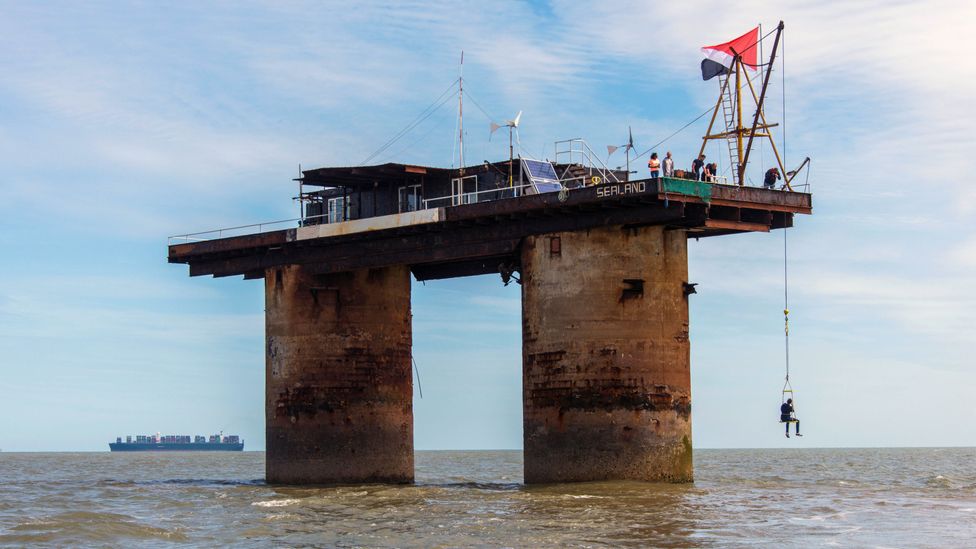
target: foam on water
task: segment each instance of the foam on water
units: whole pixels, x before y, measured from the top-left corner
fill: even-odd
[[[292,505],[294,505],[301,502],[297,499],[277,499],[279,500],[259,501],[250,503],[252,506],[265,507],[282,507]]]

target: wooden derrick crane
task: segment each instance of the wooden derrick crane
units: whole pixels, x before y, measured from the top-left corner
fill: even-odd
[[[784,25],[782,20],[777,27],[774,41],[760,91],[758,95],[742,61],[742,52],[733,51],[734,57],[732,64],[727,73],[720,77],[720,92],[698,155],[704,154],[706,145],[712,140],[724,140],[728,145],[731,164],[732,179],[735,184],[744,185],[746,170],[755,137],[768,139],[775,156],[776,162],[784,181],[784,188],[792,190],[791,182],[800,170],[787,171],[777,148],[770,129],[779,126],[767,122],[763,109],[773,64],[775,60]],[[752,100],[755,110],[750,125],[743,118],[743,96]],[[720,132],[716,125],[720,111],[726,126]]]

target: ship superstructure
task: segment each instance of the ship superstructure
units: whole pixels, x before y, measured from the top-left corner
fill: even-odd
[[[208,436],[198,435],[193,436],[187,435],[162,435],[158,434],[152,435],[127,435],[124,440],[118,436],[115,442],[109,444],[111,451],[243,451],[244,441],[237,435],[229,435],[217,434]]]

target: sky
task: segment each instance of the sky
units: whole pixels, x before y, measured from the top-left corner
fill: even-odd
[[[466,161],[505,159],[508,136],[489,137],[488,126],[523,112],[519,135],[522,154],[547,159],[558,139],[582,137],[596,150],[624,143],[630,126],[641,153],[710,108],[718,89],[699,77],[700,47],[729,40],[761,23],[765,32],[784,19],[783,63],[774,69],[767,112],[791,168],[810,155],[814,216],[798,216],[788,234],[791,329],[791,375],[806,438],[785,440],[777,416],[785,370],[782,327],[784,232],[739,235],[689,242],[689,278],[700,285],[691,299],[693,443],[697,447],[976,446],[972,393],[976,380],[972,349],[976,322],[976,187],[966,175],[974,153],[972,97],[976,97],[976,61],[966,53],[976,29],[976,3],[950,1],[700,2],[414,2],[341,4],[325,2],[44,3],[0,2],[0,286],[0,447],[5,451],[103,451],[118,435],[235,433],[253,450],[264,449],[263,286],[259,280],[189,278],[186,267],[165,262],[168,235],[297,217],[295,177],[300,168],[358,165],[435,101],[458,78],[460,51],[464,51]],[[413,284],[416,449],[521,448],[520,290],[485,276]],[[456,107],[450,100],[374,160],[456,166]],[[681,168],[696,154],[708,120],[701,120],[655,149],[673,151]],[[768,167],[772,151],[760,148],[752,161]],[[623,164],[622,150],[609,161]]]

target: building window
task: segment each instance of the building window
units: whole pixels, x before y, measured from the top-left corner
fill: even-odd
[[[337,197],[328,199],[328,223],[335,223],[347,220],[349,217],[349,205],[345,197]]]
[[[422,201],[421,184],[404,186],[399,188],[399,213],[416,211],[422,208]]]

